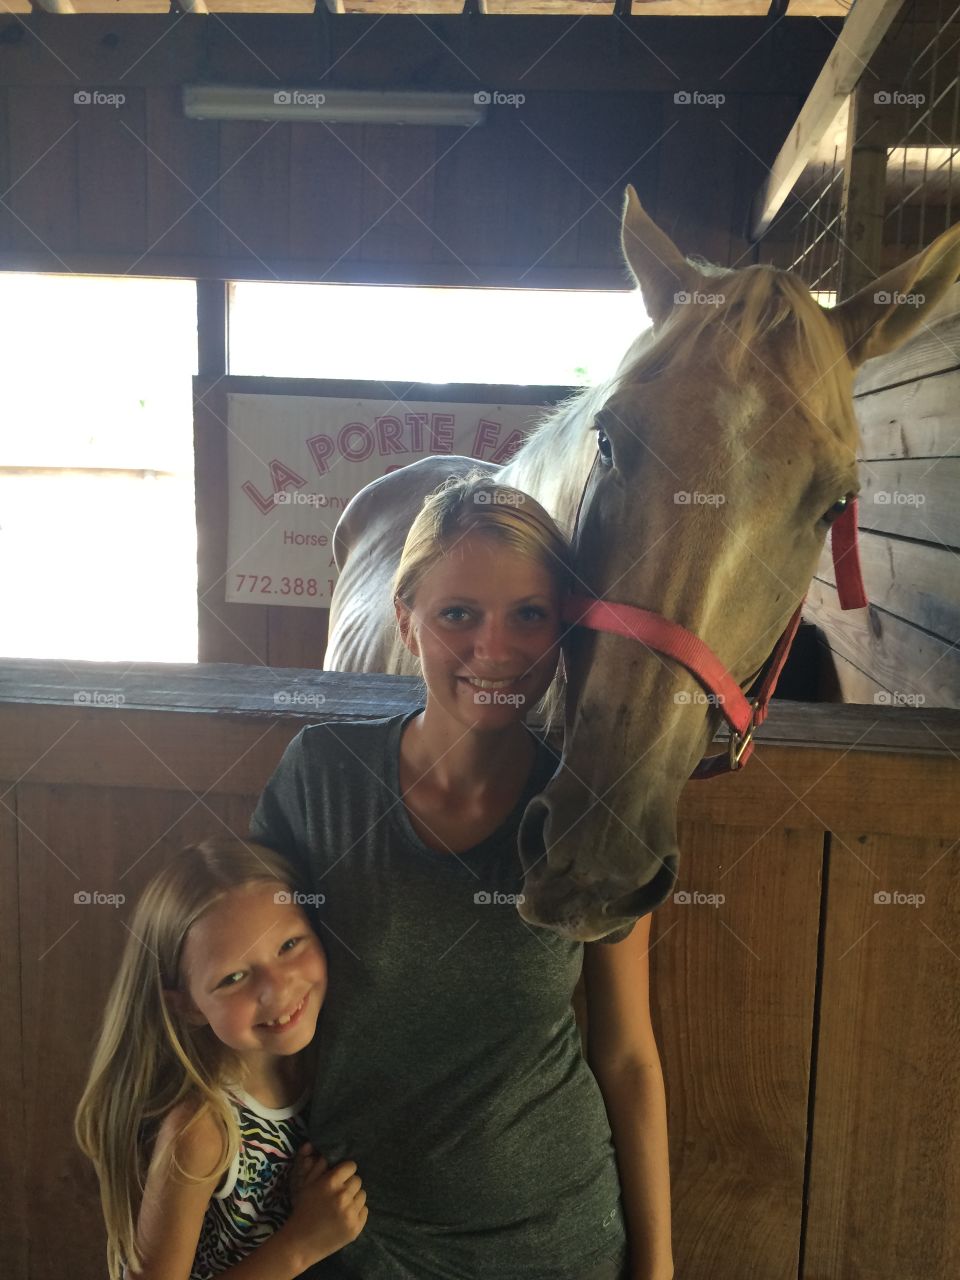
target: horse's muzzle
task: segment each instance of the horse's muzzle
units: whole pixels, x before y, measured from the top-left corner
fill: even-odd
[[[522,820],[519,835],[520,858],[524,869],[523,902],[517,907],[521,918],[532,924],[547,928],[573,940],[594,941],[629,924],[662,904],[671,892],[677,877],[679,854],[675,844],[657,856],[652,856],[628,878],[598,868],[596,872],[582,866],[575,857],[563,864],[556,849],[548,849],[550,809],[548,801],[540,795],[530,802]],[[582,848],[589,838],[587,831],[572,832],[564,840],[565,852],[573,853],[575,846]]]

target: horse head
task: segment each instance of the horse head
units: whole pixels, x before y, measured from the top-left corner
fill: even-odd
[[[821,309],[797,275],[761,265],[728,271],[689,261],[645,213],[629,187],[622,222],[622,248],[654,326],[631,347],[583,432],[595,435],[596,447],[573,533],[578,590],[586,595],[641,607],[680,625],[707,643],[742,689],[748,689],[807,592],[829,527],[858,492],[857,429],[852,396],[854,370],[865,360],[893,349],[915,330],[960,272],[960,223],[925,250],[833,310]],[[556,775],[527,808],[520,829],[520,851],[525,873],[522,918],[574,939],[595,940],[660,905],[672,890],[678,871],[677,811],[680,792],[716,733],[720,712],[687,669],[648,646],[622,636],[575,628],[565,642],[567,693],[563,759]]]

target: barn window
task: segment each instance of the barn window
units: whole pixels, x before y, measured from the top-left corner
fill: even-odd
[[[13,657],[196,662],[198,654],[197,587],[191,377],[197,370],[196,284],[192,281],[0,273],[0,311],[9,321],[4,327],[5,378],[0,391],[0,518],[5,607],[0,613],[0,654]]]
[[[467,382],[572,386],[597,382],[613,371],[635,335],[650,325],[637,292],[470,288],[391,287],[247,282],[230,286],[230,373],[243,375],[400,380],[438,383]]]

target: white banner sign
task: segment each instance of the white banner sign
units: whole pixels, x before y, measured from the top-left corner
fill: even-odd
[[[282,395],[230,394],[228,398],[228,545],[225,601],[230,602],[328,608],[336,577],[331,545],[337,520],[350,499],[370,481],[423,457],[438,454],[466,455],[495,464],[507,463],[544,410],[538,405],[490,405],[449,402],[405,402]]]

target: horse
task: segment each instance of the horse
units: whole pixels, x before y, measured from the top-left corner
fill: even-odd
[[[761,264],[730,270],[685,257],[644,211],[632,187],[627,187],[621,222],[622,253],[653,325],[631,342],[611,379],[584,389],[547,413],[512,459],[500,468],[458,456],[428,457],[373,481],[350,501],[334,531],[334,555],[340,574],[332,599],[325,669],[416,675],[416,664],[398,639],[390,587],[409,526],[424,498],[449,477],[478,469],[537,498],[573,540],[577,588],[589,597],[638,605],[684,627],[711,648],[741,689],[749,689],[809,588],[828,530],[859,490],[852,375],[865,360],[892,350],[914,331],[960,273],[960,222],[924,250],[833,309],[821,308],[798,275]],[[677,813],[680,792],[717,731],[721,713],[690,671],[649,646],[612,634],[576,627],[565,638],[566,696],[562,760],[551,781],[526,809],[518,836],[524,876],[521,918],[573,940],[595,941],[657,907],[672,891],[678,872]]]

